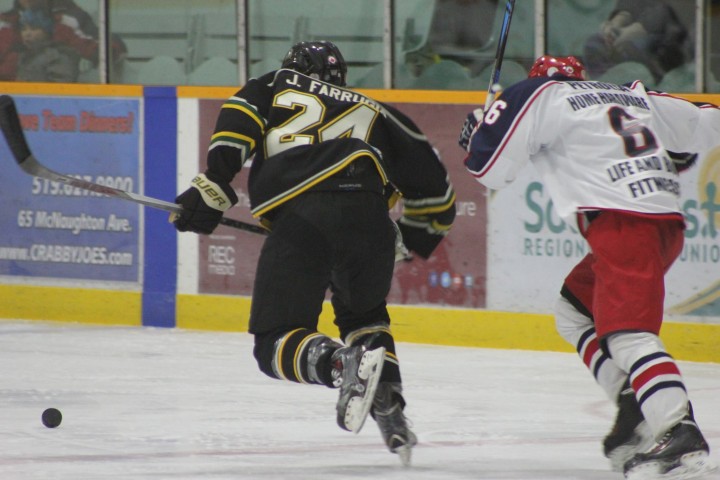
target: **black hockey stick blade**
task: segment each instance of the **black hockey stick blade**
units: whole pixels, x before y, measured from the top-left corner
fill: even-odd
[[[91,182],[83,179],[56,172],[42,165],[33,155],[26,141],[14,101],[9,95],[1,95],[0,100],[0,128],[16,161],[23,171],[33,176],[65,184],[74,187],[112,197],[118,198],[169,212],[178,213],[182,212],[182,206],[177,204]],[[261,226],[223,217],[219,223],[227,226],[246,231],[265,235],[269,232]]]
[[[485,103],[484,110],[486,112],[494,100],[497,93],[500,87],[499,81],[504,52],[509,33],[510,25],[515,6],[515,0],[507,0],[502,24],[499,37],[495,60]]]

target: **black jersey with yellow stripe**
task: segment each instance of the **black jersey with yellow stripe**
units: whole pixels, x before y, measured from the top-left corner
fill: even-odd
[[[359,161],[373,169],[386,191],[394,191],[403,197],[409,228],[419,228],[431,234],[442,235],[451,225],[455,212],[455,195],[445,169],[425,136],[411,120],[394,107],[374,100],[354,91],[336,86],[287,69],[282,69],[251,80],[222,106],[208,152],[208,171],[229,183],[245,162],[252,159],[248,188],[252,214],[262,219],[271,217],[274,210],[287,201],[334,178]],[[352,182],[339,182],[347,188],[352,188]],[[371,182],[370,188],[377,188],[377,183]]]

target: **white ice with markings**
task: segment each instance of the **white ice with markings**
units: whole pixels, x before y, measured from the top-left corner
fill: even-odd
[[[575,354],[446,347],[398,343],[408,405],[406,411],[419,438],[410,469],[402,467],[398,458],[385,449],[376,426],[370,418],[358,436],[340,429],[335,423],[336,390],[272,380],[259,372],[252,356],[252,339],[248,334],[123,327],[102,327],[35,322],[0,321],[0,480],[92,480],[107,479],[140,480],[180,479],[337,480],[364,479],[460,480],[464,479],[603,480],[621,479],[623,475],[611,471],[601,452],[601,441],[612,423],[614,411]],[[680,362],[699,422],[711,447],[711,460],[720,465],[720,364]],[[41,424],[41,412],[50,406],[61,410],[64,418],[59,428],[49,429]],[[720,480],[720,472],[706,478]]]

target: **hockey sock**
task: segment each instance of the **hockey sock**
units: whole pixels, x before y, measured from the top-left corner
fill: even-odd
[[[399,363],[395,348],[394,339],[391,333],[389,324],[382,322],[350,332],[344,339],[347,345],[364,345],[369,349],[374,349],[380,347],[386,348],[385,360],[381,377],[379,382],[384,382],[401,383],[401,377]]]
[[[575,347],[581,359],[610,399],[615,403],[627,375],[600,347],[592,319],[576,310],[567,299],[560,297],[556,302],[554,308],[557,331],[563,338]]]
[[[687,415],[689,402],[685,386],[679,369],[673,358],[666,352],[663,344],[657,335],[646,332],[615,333],[608,338],[608,347],[615,362],[629,372],[631,384],[644,416],[654,435],[658,438]]]
[[[289,332],[279,338],[275,341],[272,362],[272,371],[277,378],[300,383],[322,384],[333,388],[330,359],[334,351],[343,346],[317,331],[301,328]]]

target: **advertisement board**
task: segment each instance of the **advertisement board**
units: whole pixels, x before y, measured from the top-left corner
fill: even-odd
[[[469,105],[394,103],[393,105],[412,118],[425,133],[445,164],[457,195],[457,217],[450,234],[441,244],[428,261],[420,258],[397,264],[392,289],[388,299],[390,304],[425,304],[480,308],[485,308],[486,254],[486,191],[465,170],[463,163],[464,153],[457,143],[459,131],[466,115],[473,107]],[[262,243],[262,236],[234,230],[221,226],[211,236],[201,236],[199,243],[199,293],[231,295],[251,295],[256,262]],[[205,169],[205,159],[209,141],[222,100],[200,100],[199,113],[199,172]],[[245,221],[252,221],[247,194],[247,169],[243,169],[232,184],[241,202],[226,215]],[[402,213],[398,205],[391,213],[392,218],[398,218]]]
[[[140,209],[137,205],[28,175],[17,166],[5,142],[0,141],[0,158],[3,163],[3,185],[0,196],[3,207],[0,212],[0,275],[58,279],[115,281],[140,283],[141,232]],[[141,188],[140,126],[139,99],[85,98],[25,96],[15,98],[22,126],[33,154],[45,166],[60,173],[80,177],[92,182],[134,192]]]
[[[514,183],[503,190],[491,193],[489,205],[490,226],[488,288],[487,309],[522,312],[550,313],[554,301],[558,295],[565,275],[589,252],[587,244],[574,227],[561,220],[556,213],[549,195],[532,166],[528,166]],[[720,197],[717,187],[720,181],[720,146],[699,160],[693,168],[681,174],[681,206],[686,221],[685,244],[680,256],[667,274],[665,305],[667,314],[696,316],[720,316],[720,244],[718,235],[720,224]]]

